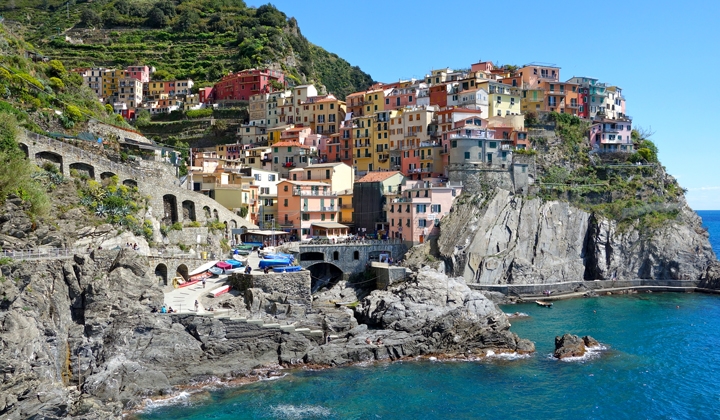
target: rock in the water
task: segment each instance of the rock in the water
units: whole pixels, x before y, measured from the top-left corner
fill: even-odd
[[[596,347],[600,345],[600,343],[592,337],[590,336],[584,336],[582,339],[586,347]]]
[[[572,357],[582,357],[587,351],[585,341],[576,335],[569,334],[565,334],[562,336],[555,336],[555,346],[554,357],[561,359]],[[586,338],[592,338],[588,336]]]

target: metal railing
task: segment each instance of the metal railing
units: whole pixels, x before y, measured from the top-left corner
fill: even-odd
[[[39,249],[9,250],[2,250],[2,257],[20,261],[25,260],[57,259],[61,259],[70,258],[77,254],[88,254],[93,249],[83,248],[49,248],[45,249],[41,248]]]

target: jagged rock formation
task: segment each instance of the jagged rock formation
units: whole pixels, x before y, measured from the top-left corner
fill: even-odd
[[[463,276],[468,283],[495,284],[541,284],[565,281],[622,279],[703,280],[710,285],[718,276],[718,262],[709,243],[707,232],[701,229],[701,220],[687,205],[683,205],[676,220],[667,221],[662,227],[649,230],[641,228],[637,223],[621,226],[618,222],[593,215],[564,201],[546,201],[513,195],[508,191],[497,189],[491,195],[467,197],[457,203],[451,214],[443,220],[437,246],[437,255],[443,259],[454,276]]]
[[[596,347],[600,345],[593,337],[589,336],[580,337],[576,335],[564,334],[565,335],[555,337],[555,349],[553,356],[559,359],[574,357],[583,357],[589,348]]]
[[[172,316],[150,313],[151,307],[162,304],[162,293],[149,272],[146,261],[132,250],[94,251],[90,256],[76,256],[72,259],[31,264],[18,263],[2,266],[0,317],[0,365],[3,375],[0,385],[0,417],[11,419],[22,419],[34,416],[45,418],[116,418],[146,397],[167,394],[176,386],[217,378],[229,378],[250,374],[256,367],[299,362],[332,365],[367,360],[379,360],[433,354],[478,352],[482,350],[532,352],[534,345],[508,331],[509,323],[504,313],[480,293],[471,291],[461,279],[453,279],[426,268],[415,279],[389,291],[374,291],[354,310],[343,308],[295,308],[291,297],[250,288],[243,296],[226,300],[230,306],[245,304],[240,312],[263,312],[265,317],[277,316],[322,330],[337,338],[327,344],[322,336],[310,336],[235,320],[191,315]]]

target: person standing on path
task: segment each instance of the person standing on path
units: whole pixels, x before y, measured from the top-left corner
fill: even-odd
[[[199,308],[199,304],[198,300],[195,300],[194,307],[195,307],[195,311],[198,312]]]
[[[202,284],[203,288],[204,289],[206,285],[206,279],[203,278],[202,280]]]

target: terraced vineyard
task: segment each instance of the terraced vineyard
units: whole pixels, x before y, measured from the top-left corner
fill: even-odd
[[[148,64],[161,71],[158,76],[193,79],[198,82],[214,82],[229,71],[237,71],[254,67],[265,67],[285,71],[291,84],[314,83],[343,98],[350,93],[367,88],[373,81],[370,76],[341,58],[309,42],[301,33],[296,21],[269,4],[258,8],[248,7],[240,0],[187,0],[182,2],[145,0],[113,0],[90,2],[79,1],[67,9],[60,0],[14,0],[17,8],[3,10],[4,16],[16,20],[18,29],[45,54],[63,61],[67,67],[84,66],[122,67],[134,64]],[[66,35],[72,42],[65,42]]]

